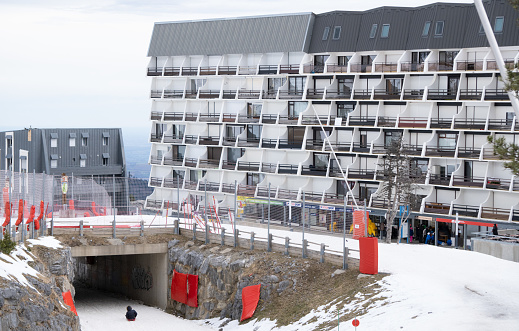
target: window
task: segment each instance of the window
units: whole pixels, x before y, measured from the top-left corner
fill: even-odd
[[[294,76],[290,77],[289,78],[289,83],[288,88],[289,92],[295,92],[296,95],[301,95],[303,94],[306,80],[306,77]]]
[[[56,154],[52,154],[50,155],[51,161],[50,163],[51,167],[52,168],[57,168],[58,166],[58,155]]]
[[[314,161],[313,159],[314,164],[313,164],[315,168],[324,169],[325,169],[328,167],[329,159],[329,154],[324,154],[314,153]]]
[[[377,24],[373,24],[371,28],[370,34],[370,38],[375,38],[378,25]]]
[[[50,136],[50,143],[51,147],[56,148],[58,144],[57,139],[58,141],[58,134],[56,133],[51,133]]]
[[[482,25],[480,25],[479,32],[479,34],[484,34],[484,29]]]
[[[436,22],[435,31],[435,36],[442,36],[443,34],[444,26],[444,22],[442,21],[438,21]]]
[[[261,134],[262,125],[248,125],[247,128],[247,139],[250,140],[250,139],[259,141]]]
[[[306,102],[289,101],[288,106],[288,113],[289,119],[297,119],[299,118],[299,114],[304,111],[307,107],[308,103]]]
[[[352,57],[350,56],[338,56],[338,65],[341,66],[347,66],[350,58]]]
[[[102,139],[103,143],[103,146],[108,146],[109,142],[109,136],[110,138],[109,132],[103,132],[102,136],[103,140]]]
[[[504,18],[503,16],[498,16],[497,18],[496,16],[494,27],[494,33],[499,33],[503,32]]]
[[[346,119],[349,113],[351,113],[354,109],[354,103],[337,103],[337,117],[342,117],[340,118]]]
[[[86,167],[86,161],[87,157],[86,154],[80,154],[80,167]]]
[[[330,29],[330,27],[325,27],[323,33],[322,39],[323,41],[327,40],[329,35]]]
[[[333,40],[338,40],[340,37],[341,30],[341,26],[335,26],[334,29],[333,36]]]
[[[383,24],[381,32],[381,38],[388,38],[389,34],[390,24]]]
[[[424,27],[422,33],[422,37],[427,37],[429,35],[430,25],[431,27],[431,23],[432,22],[428,21],[426,23],[425,21]]]
[[[103,153],[102,156],[102,164],[103,166],[107,166],[109,162],[108,162],[110,157],[109,154],[110,153]]]
[[[238,158],[242,157],[244,153],[244,149],[240,148],[228,148],[227,151],[227,161],[232,162],[237,162]]]
[[[86,147],[87,145],[88,147],[88,138],[86,137],[82,137],[82,146]]]
[[[243,132],[244,128],[244,126],[234,125],[227,125],[226,128],[226,137],[228,141],[236,141],[236,138]]]
[[[259,118],[259,117],[261,114],[262,108],[262,104],[260,103],[247,103],[247,117],[250,118]]]
[[[69,147],[75,147],[75,142],[76,142],[75,138],[69,138]]]

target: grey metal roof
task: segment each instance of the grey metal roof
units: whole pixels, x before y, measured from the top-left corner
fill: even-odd
[[[295,14],[224,19],[177,22],[155,23],[147,56],[203,55],[239,54],[250,53],[285,52],[308,51],[307,36],[312,30],[313,14],[309,13]]]

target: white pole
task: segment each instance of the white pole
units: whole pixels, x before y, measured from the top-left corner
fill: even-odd
[[[486,36],[495,58],[496,63],[499,69],[502,78],[506,83],[508,80],[508,76],[504,61],[492,28],[481,0],[473,0],[480,19],[483,28]],[[519,101],[513,92],[508,91],[508,95],[515,113],[519,119]]]

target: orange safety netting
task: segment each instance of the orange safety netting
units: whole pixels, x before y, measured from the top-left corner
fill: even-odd
[[[260,284],[256,285],[250,286],[242,288],[242,300],[243,308],[241,317],[240,321],[243,321],[252,317],[257,307],[258,302],[260,297],[260,291],[261,285]]]
[[[10,205],[9,201],[6,201],[5,204],[5,220],[2,226],[5,227],[10,223]]]

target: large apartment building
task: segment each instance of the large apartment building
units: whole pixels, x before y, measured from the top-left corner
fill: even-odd
[[[499,222],[519,221],[519,182],[495,155],[486,138],[490,135],[518,143],[519,137],[517,119],[474,4],[437,3],[414,8],[383,7],[361,12],[337,11],[320,14],[309,13],[162,23],[155,24],[149,48],[147,75],[151,77],[151,184],[155,191],[147,200],[148,207],[161,208],[177,201],[177,185],[181,201],[189,194],[203,197],[206,186],[222,207],[234,207],[234,185],[238,182],[238,195],[266,199],[270,182],[272,201],[301,200],[304,191],[306,201],[323,206],[342,205],[347,192],[346,179],[360,205],[365,201],[372,215],[384,215],[387,204],[381,196],[381,159],[393,139],[403,137],[407,152],[423,174],[419,192],[420,203],[413,208],[413,215],[423,219],[454,218],[456,214],[465,220]],[[490,0],[483,3],[506,64],[513,65],[519,61],[519,14],[504,0]]]

